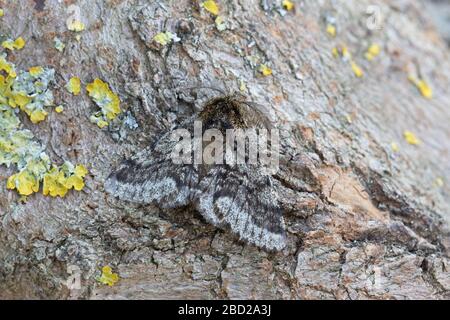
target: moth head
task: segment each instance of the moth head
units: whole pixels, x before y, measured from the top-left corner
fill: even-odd
[[[217,128],[215,129],[223,130],[237,128],[241,129],[254,128],[261,128],[270,129],[271,125],[269,118],[266,116],[259,110],[257,105],[246,100],[246,97],[240,94],[233,94],[214,98],[208,101],[200,113],[200,117],[203,122],[204,129]]]

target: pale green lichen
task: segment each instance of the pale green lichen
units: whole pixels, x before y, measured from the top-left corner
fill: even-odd
[[[54,45],[55,49],[59,51],[59,52],[63,52],[65,48],[65,44],[57,37],[56,37],[52,40],[54,41]]]
[[[53,92],[49,89],[50,84],[54,82],[55,78],[55,73],[54,69],[42,68],[42,71],[38,73],[21,71],[15,80],[12,85],[12,90],[15,100],[13,103],[9,102],[10,106],[15,107],[19,106],[21,110],[25,112],[29,116],[32,123],[37,123],[45,120],[48,113],[45,109],[54,105],[54,101]]]
[[[228,25],[225,19],[221,16],[217,16],[215,20],[216,27],[218,31],[223,31],[227,29],[228,27]]]
[[[7,105],[1,104],[0,107],[0,165],[5,165],[8,167],[14,163],[20,169],[25,168],[27,164],[33,160],[40,158],[43,151],[43,149],[41,145],[33,140],[34,136],[31,131],[21,128],[21,123],[17,115],[17,109],[13,109]]]

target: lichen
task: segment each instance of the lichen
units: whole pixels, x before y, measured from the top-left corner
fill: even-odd
[[[331,24],[327,24],[326,28],[326,32],[332,37],[335,37],[336,35],[336,28],[335,26]]]
[[[437,177],[434,181],[434,183],[433,183],[435,187],[440,188],[444,186],[444,182],[443,178],[439,177]]]
[[[222,31],[226,30],[228,26],[227,23],[222,16],[217,16],[215,20],[215,24],[218,31]]]
[[[397,143],[393,141],[391,143],[391,150],[395,153],[399,151],[399,147]]]
[[[14,65],[8,62],[4,56],[0,56],[0,83],[0,164],[8,167],[15,166],[17,172],[7,179],[6,185],[7,189],[16,190],[22,196],[28,196],[39,191],[41,182],[43,182],[43,195],[64,196],[69,189],[81,190],[84,185],[84,176],[88,173],[82,165],[74,166],[68,162],[59,167],[51,162],[42,145],[36,141],[32,132],[24,128],[18,116],[20,110],[27,114],[33,123],[37,123],[45,119],[48,113],[44,108],[53,105],[53,94],[49,87],[54,80],[54,70],[38,66],[30,68],[28,72],[20,71],[17,77]],[[62,187],[51,182],[56,173],[58,173],[58,183],[62,183]]]
[[[4,47],[6,49],[13,51],[17,49],[17,50],[21,50],[25,45],[26,43],[24,39],[21,37],[19,37],[15,40],[8,39],[2,42],[2,47]]]
[[[336,37],[337,33],[337,22],[336,17],[330,14],[327,14],[325,17],[325,26],[326,26],[325,30],[329,36],[334,37],[332,38]]]
[[[206,10],[212,14],[216,16],[219,14],[219,8],[216,2],[212,0],[207,0],[202,3],[202,7]]]
[[[54,70],[40,67],[33,67],[27,72],[21,71],[17,77],[14,65],[7,62],[4,56],[0,56],[0,69],[6,72],[6,77],[0,74],[0,103],[7,105],[12,108],[19,108],[27,114],[33,123],[37,123],[45,119],[48,113],[44,108],[53,105],[53,93],[48,87],[54,80]]]
[[[119,281],[119,276],[115,273],[112,272],[112,268],[109,266],[104,266],[102,269],[102,273],[98,280],[101,283],[110,286],[112,286]]]
[[[9,77],[15,78],[17,76],[14,65],[10,63],[6,60],[6,54],[2,54],[4,55],[0,55],[0,71],[5,71]]]
[[[55,49],[59,51],[59,52],[63,52],[65,48],[65,44],[57,37],[56,37],[52,40],[54,41],[54,45]]]
[[[380,54],[381,50],[380,46],[378,44],[374,43],[372,43],[367,50],[365,54],[365,58],[369,61],[371,61]]]
[[[405,141],[409,144],[414,145],[419,145],[421,142],[415,135],[413,132],[406,130],[405,130],[403,134],[404,136]]]
[[[14,108],[18,107],[28,115],[32,123],[38,123],[44,120],[48,114],[46,107],[53,106],[54,102],[53,92],[50,89],[50,85],[55,81],[55,73],[54,69],[39,67],[33,67],[28,72],[20,71],[19,74],[12,84],[10,93],[5,96],[9,99],[9,105]]]
[[[422,79],[418,79],[418,78],[412,75],[409,75],[408,78],[417,88],[421,94],[421,95],[427,99],[432,99],[433,95],[433,93],[432,89],[426,81]]]
[[[282,5],[285,10],[289,11],[293,10],[295,6],[293,2],[289,0],[283,0],[282,3]]]
[[[90,120],[101,128],[108,126],[109,122],[116,118],[121,111],[120,106],[120,100],[118,96],[110,90],[109,85],[101,80],[97,78],[91,83],[89,83],[86,87],[88,94],[94,101],[100,109],[100,111],[90,116]]]
[[[87,173],[86,168],[82,165],[73,166],[70,162],[65,162],[61,167],[53,166],[49,171],[44,174],[43,181],[43,195],[49,195],[53,197],[59,196],[64,197],[69,190],[73,189],[77,191],[81,191],[84,186],[84,178]]]
[[[258,70],[263,76],[267,76],[272,75],[272,69],[270,68],[265,64],[261,64],[258,69]]]
[[[50,159],[40,144],[34,140],[33,134],[28,129],[23,129],[15,110],[10,107],[5,105],[0,105],[0,164],[8,166],[12,165],[16,165],[18,172],[9,177],[7,181],[7,189],[15,190],[21,195],[28,196],[39,191],[40,183],[43,182],[43,194],[46,195],[63,197],[69,189],[81,190],[85,184],[83,178],[87,174],[87,170],[81,165],[73,166],[70,162],[66,162],[61,166],[51,165]]]
[[[66,89],[75,96],[80,94],[81,90],[81,83],[80,78],[76,77],[72,77],[69,81],[66,86]]]
[[[73,20],[69,19],[66,24],[67,24],[68,31],[69,30],[75,32],[80,32],[84,30],[85,30],[85,24],[82,22],[78,20]]]
[[[335,47],[332,49],[332,53],[333,57],[337,58],[341,57],[342,61],[346,62],[350,64],[350,67],[355,76],[359,78],[363,76],[363,71],[361,67],[353,60],[351,53],[350,53],[345,45],[341,45],[343,46]]]
[[[351,68],[352,70],[355,75],[355,76],[359,78],[363,76],[363,72],[361,68],[353,61],[350,62]]]
[[[180,41],[180,38],[174,33],[167,31],[165,32],[161,32],[157,34],[153,37],[153,41],[163,46],[164,46],[172,42],[176,42]]]

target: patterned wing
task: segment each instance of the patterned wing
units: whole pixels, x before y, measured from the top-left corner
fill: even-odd
[[[197,166],[190,164],[175,164],[172,160],[172,151],[179,141],[173,140],[172,132],[168,132],[152,147],[147,148],[140,152],[130,159],[123,162],[118,167],[107,179],[105,183],[105,190],[109,193],[121,199],[145,204],[154,203],[163,208],[172,208],[185,205],[192,201],[198,187],[198,173]]]
[[[228,227],[243,240],[260,247],[270,250],[282,250],[286,244],[284,220],[274,188],[274,179],[260,167],[254,164],[236,165],[178,164],[173,162],[172,152],[180,142],[173,139],[171,130],[159,140],[156,145],[141,152],[129,160],[123,162],[108,178],[105,184],[105,190],[121,199],[143,203],[154,203],[164,208],[172,208],[193,203],[207,221],[220,228]],[[183,124],[180,128],[192,128],[195,119],[203,121],[203,129],[217,129],[223,133],[232,128],[265,128],[265,118],[250,107],[230,97],[224,97],[213,100],[207,104],[198,117],[194,116]],[[240,151],[245,153],[247,148]]]
[[[198,199],[196,203],[197,210],[204,216],[207,221],[218,227],[229,226],[234,233],[238,235],[241,239],[258,246],[271,250],[283,250],[286,241],[283,215],[278,203],[277,195],[273,190],[273,179],[269,176],[260,174],[256,166],[236,166],[232,168],[228,166],[214,166],[200,182]]]

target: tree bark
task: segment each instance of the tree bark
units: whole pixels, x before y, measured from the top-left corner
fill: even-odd
[[[450,282],[450,173],[450,91],[450,53],[424,12],[424,2],[395,0],[295,1],[295,11],[281,12],[278,1],[217,1],[228,28],[219,32],[211,15],[195,1],[150,1],[124,0],[94,1],[20,0],[1,3],[6,15],[1,19],[2,33],[27,39],[26,48],[11,55],[20,70],[41,64],[57,69],[56,99],[67,104],[63,114],[50,114],[47,120],[35,126],[24,118],[25,126],[34,132],[54,162],[65,160],[85,164],[89,172],[83,192],[70,192],[65,198],[51,198],[36,193],[21,204],[15,191],[6,190],[6,179],[15,169],[0,167],[0,298],[183,299],[449,299]],[[289,245],[281,252],[271,253],[240,242],[236,237],[205,222],[192,207],[164,211],[154,206],[140,206],[116,200],[104,193],[103,182],[118,162],[156,140],[161,134],[200,109],[207,100],[219,94],[211,88],[244,93],[293,137],[283,143],[298,155],[281,166],[282,192]],[[123,114],[105,130],[88,121],[96,107],[85,92],[73,97],[62,88],[71,76],[79,76],[84,84],[101,77],[120,97]],[[78,6],[86,29],[79,40],[66,26],[69,4]],[[364,75],[356,78],[348,60],[333,57],[332,48],[345,45]],[[412,72],[425,79],[433,90],[433,99],[425,99],[407,77]],[[381,11],[381,29],[368,30],[366,9],[375,3]],[[112,287],[97,282],[104,265],[111,266],[121,279]],[[163,31],[175,32],[181,40],[160,47],[152,38]],[[382,52],[370,62],[363,55],[373,42],[379,44]],[[75,265],[81,278],[80,289],[66,286]],[[332,38],[326,31],[326,16],[336,18],[337,36]],[[410,146],[403,138],[403,131],[412,131],[422,143]],[[56,35],[67,45],[63,53],[56,51],[52,41]],[[257,69],[262,62],[272,68],[273,74],[265,77]],[[134,117],[139,126],[133,130],[124,119]],[[396,142],[400,150],[394,153],[390,143]]]

